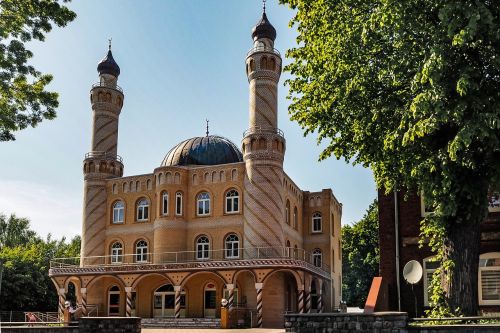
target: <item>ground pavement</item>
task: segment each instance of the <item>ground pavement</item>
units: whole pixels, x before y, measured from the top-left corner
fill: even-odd
[[[162,328],[143,328],[141,332],[144,333],[230,333],[283,333],[286,331],[283,329],[260,329],[256,328],[250,329],[194,329],[189,328],[185,329],[177,328],[166,329]]]

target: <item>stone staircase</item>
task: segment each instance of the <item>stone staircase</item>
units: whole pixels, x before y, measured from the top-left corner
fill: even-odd
[[[221,320],[218,318],[154,318],[143,318],[141,323],[143,328],[215,328],[221,328]]]

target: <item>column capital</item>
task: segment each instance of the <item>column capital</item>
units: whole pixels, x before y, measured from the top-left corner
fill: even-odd
[[[132,292],[132,287],[125,287],[125,292],[130,293],[128,292]]]
[[[255,288],[258,289],[263,289],[263,283],[255,283]]]
[[[58,292],[59,290],[59,295],[64,295],[66,292],[65,288],[59,288]]]
[[[233,284],[226,284],[226,289],[230,290],[235,288],[235,285]]]
[[[174,291],[181,291],[182,286],[178,285],[175,285],[174,287]]]
[[[87,288],[81,288],[80,291],[82,293],[87,293]]]
[[[297,288],[298,291],[304,291],[304,286],[303,285],[299,285]]]

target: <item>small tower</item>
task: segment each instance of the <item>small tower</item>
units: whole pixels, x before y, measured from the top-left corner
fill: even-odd
[[[122,90],[116,83],[121,70],[112,56],[110,40],[108,53],[104,59],[98,64],[99,82],[92,85],[90,96],[93,118],[91,151],[85,155],[84,166],[84,200],[81,257],[98,256],[105,255],[105,249],[103,245],[105,238],[106,216],[106,180],[112,178],[123,176],[123,165],[121,157],[117,155],[118,133],[118,122],[123,103],[124,95]],[[81,265],[90,264],[91,262],[82,260]]]
[[[278,51],[274,49],[274,41],[276,37],[276,31],[269,21],[264,8],[262,17],[252,31],[253,46],[246,56],[246,68],[249,84],[249,129],[245,131],[242,146],[246,168],[244,206],[245,218],[244,235],[245,247],[280,247],[285,246],[283,229],[284,219],[283,192],[283,164],[285,149],[285,141],[282,131],[278,129],[277,118],[277,86],[280,77],[282,60]]]

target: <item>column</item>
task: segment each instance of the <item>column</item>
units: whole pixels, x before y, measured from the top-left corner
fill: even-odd
[[[298,288],[298,292],[297,294],[298,298],[297,302],[298,308],[298,313],[304,313],[304,291],[303,286],[299,286]]]
[[[58,293],[59,299],[59,303],[58,307],[59,317],[60,321],[63,321],[65,308],[65,303],[66,299],[65,294],[65,288],[59,288]]]
[[[323,306],[322,293],[322,289],[319,289],[317,292],[317,312],[319,313],[323,313]]]
[[[255,283],[255,285],[257,296],[257,328],[262,328],[262,313],[263,315],[262,306],[262,301],[263,283]]]
[[[132,287],[125,287],[126,297],[126,317],[131,317],[132,315]]]
[[[228,291],[228,303],[227,308],[228,306],[229,315],[232,312],[234,304],[234,284],[226,284],[226,288]]]
[[[87,292],[86,288],[81,288],[80,291],[81,296],[81,300],[82,316],[86,317],[88,313],[87,312]]]
[[[175,313],[175,318],[180,318],[181,302],[181,286],[174,286],[175,296],[175,309],[174,307]]]
[[[305,293],[305,313],[310,313],[311,309],[311,296],[310,291],[305,290],[307,291],[303,292]]]

